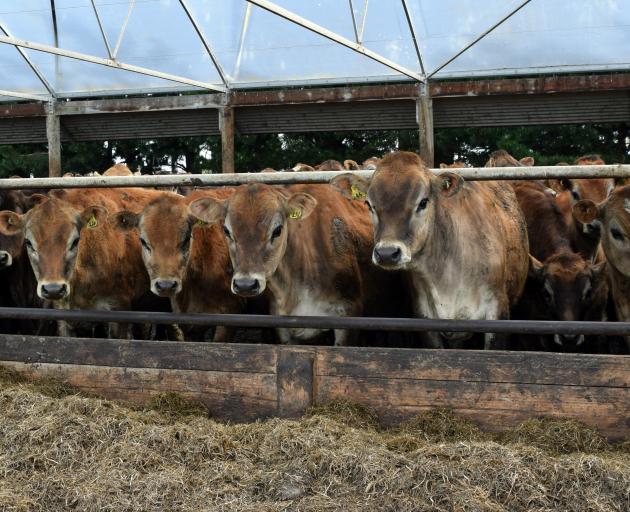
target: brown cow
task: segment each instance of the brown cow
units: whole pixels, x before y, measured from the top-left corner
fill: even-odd
[[[363,161],[362,168],[368,170],[372,170],[376,169],[377,166],[381,159],[377,157],[371,157]]]
[[[341,171],[346,170],[340,162],[336,160],[327,160],[315,166],[314,169],[317,171]]]
[[[455,160],[452,164],[440,163],[440,167],[441,169],[452,168],[465,168],[466,166],[465,162],[464,162],[460,160]]]
[[[205,198],[191,203],[190,210],[195,216],[206,222],[213,223],[221,222],[226,237],[233,266],[232,292],[244,297],[258,296],[268,289],[271,313],[279,315],[352,316],[365,313],[371,296],[369,287],[378,282],[369,263],[372,229],[366,207],[362,202],[346,200],[327,185],[301,185],[279,188],[260,184],[239,186],[228,200]],[[304,342],[320,336],[322,330],[292,328],[278,330],[282,343]],[[348,331],[334,330],[335,345],[347,345],[352,338]],[[388,289],[382,284],[381,293],[385,293]]]
[[[602,234],[602,244],[606,259],[605,265],[617,321],[630,321],[630,186],[623,186],[615,189],[608,198],[598,204],[587,200],[579,201],[573,208],[576,218],[583,223],[598,223]],[[625,338],[628,353],[630,351],[630,335]]]
[[[103,176],[133,176],[133,172],[129,168],[127,165],[120,163],[109,168],[103,172]]]
[[[209,191],[195,191],[187,197],[165,191],[146,204],[141,212],[124,211],[117,213],[118,225],[125,230],[137,229],[139,233],[143,260],[151,282],[151,291],[156,295],[170,298],[173,311],[189,313],[238,313],[243,311],[244,300],[232,294],[230,289],[231,267],[227,244],[219,226],[202,224],[189,214],[188,207],[191,202],[206,197],[223,199],[231,193],[231,189],[219,190]],[[214,341],[229,342],[232,330],[218,326],[213,337]]]
[[[84,190],[52,191],[49,197],[39,196],[42,202],[23,215],[8,211],[0,211],[0,232],[11,236],[23,234],[28,254],[37,282],[37,293],[41,299],[53,301],[54,307],[64,309],[131,309],[135,300],[139,300],[148,289],[148,280],[143,266],[138,238],[131,234],[122,236],[107,220],[108,210],[114,212],[120,208],[115,198],[133,193],[133,189],[100,191]],[[127,325],[120,324],[114,328],[118,337],[128,337]],[[62,322],[59,327],[61,335],[68,335],[70,327]]]
[[[352,189],[366,195],[374,226],[373,262],[385,269],[409,271],[415,294],[416,316],[443,319],[509,319],[510,309],[520,297],[526,280],[529,264],[526,226],[511,187],[495,182],[464,182],[459,175],[449,172],[436,176],[424,166],[416,153],[398,152],[384,156],[370,182],[352,174],[341,175],[332,181],[337,184],[349,181]],[[434,347],[443,347],[443,339],[459,342],[470,334],[430,333],[430,341]],[[499,347],[494,335],[486,335],[486,348]]]
[[[570,230],[570,238],[573,249],[585,258],[593,261],[602,259],[600,248],[601,231],[599,223],[581,223],[573,213],[573,207],[578,201],[585,200],[600,203],[611,193],[615,185],[614,179],[610,178],[588,179],[569,179],[565,178],[558,181],[562,190],[557,196],[557,202]],[[602,165],[606,163],[597,155],[586,155],[575,160],[578,165]]]
[[[522,182],[514,186],[516,195],[527,224],[531,258],[529,276],[524,293],[513,313],[514,318],[542,320],[562,320],[566,321],[585,320],[600,321],[604,319],[608,290],[602,264],[596,266],[573,251],[570,243],[568,227],[553,198],[549,196],[539,184],[530,182]],[[547,350],[560,348],[573,351],[582,346],[586,340],[583,335],[556,335],[552,336],[520,336],[523,348],[537,350],[541,344]],[[590,346],[597,340],[589,338]]]
[[[344,160],[343,165],[344,169],[349,170],[359,170],[361,169],[359,165],[356,161],[347,159],[348,160]]]

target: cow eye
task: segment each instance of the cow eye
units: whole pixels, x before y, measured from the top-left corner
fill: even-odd
[[[70,246],[70,250],[73,251],[77,248],[80,240],[79,237],[76,237],[72,242]]]
[[[610,232],[612,237],[616,240],[620,241],[624,239],[624,235],[619,230],[615,228],[611,228]]]
[[[423,210],[427,207],[429,200],[428,198],[423,198],[418,205],[416,212],[419,212]]]
[[[546,302],[551,303],[553,300],[553,295],[551,291],[546,284],[543,288],[542,292],[543,298],[544,298]]]
[[[32,244],[31,240],[27,239],[25,239],[25,243],[28,249],[29,249],[33,250],[34,248],[33,244]]]
[[[592,295],[592,287],[590,283],[588,283],[585,288],[583,292],[583,299],[586,300],[590,300],[590,299]]]
[[[222,228],[225,235],[228,239],[232,239],[231,233],[229,229],[224,225],[223,224]]]
[[[144,238],[140,238],[140,242],[143,248],[146,250],[150,252],[151,251],[150,247],[148,243]]]
[[[571,193],[572,197],[577,201],[581,200],[580,199],[580,196],[578,192],[576,190],[572,190]]]
[[[273,231],[271,235],[271,239],[272,241],[277,238],[281,235],[283,226],[282,225],[278,225]]]
[[[373,208],[369,201],[366,200],[365,203],[367,207],[370,212],[373,212]]]

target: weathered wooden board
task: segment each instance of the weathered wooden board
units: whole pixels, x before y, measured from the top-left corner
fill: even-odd
[[[597,428],[612,439],[630,438],[630,356],[619,356],[517,352],[311,347],[51,338],[0,335],[0,363],[34,376],[54,376],[90,393],[110,398],[142,402],[159,393],[172,391],[203,402],[214,416],[246,421],[270,416],[297,417],[311,405],[344,398],[373,407],[385,423],[393,424],[411,415],[437,407],[447,407],[472,419],[488,430],[502,430],[530,417],[545,416],[577,419]]]

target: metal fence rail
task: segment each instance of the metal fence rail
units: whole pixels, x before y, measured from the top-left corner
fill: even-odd
[[[0,190],[21,189],[92,188],[149,187],[159,186],[164,187],[184,186],[188,187],[233,186],[250,183],[265,183],[270,184],[327,183],[337,175],[352,172],[365,178],[372,177],[373,169],[359,171],[333,171],[217,174],[160,176],[102,176],[55,178],[9,178],[0,180]],[[630,178],[630,165],[616,164],[612,165],[513,167],[489,168],[458,168],[450,170],[470,181],[551,179],[558,178]],[[431,169],[437,175],[445,169]]]
[[[573,334],[616,336],[630,335],[630,322],[601,322],[510,320],[459,320],[435,319],[348,317],[251,315],[239,314],[192,314],[127,311],[66,310],[28,308],[0,308],[0,319],[60,320],[73,321],[169,324],[246,327],[302,328],[364,330],[376,331],[443,332],[512,333],[533,334]]]

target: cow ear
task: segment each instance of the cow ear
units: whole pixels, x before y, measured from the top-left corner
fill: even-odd
[[[300,220],[309,216],[317,205],[317,200],[311,195],[304,193],[295,193],[286,200],[286,212],[289,219],[296,220]]]
[[[82,229],[84,227],[91,229],[97,228],[101,224],[107,220],[108,214],[107,209],[101,206],[90,206],[83,210],[83,211],[80,215],[81,225]]]
[[[140,215],[130,211],[124,210],[119,212],[118,212],[111,216],[114,223],[117,227],[123,230],[129,230],[134,229],[138,227]]]
[[[576,219],[583,224],[588,224],[592,222],[599,217],[599,208],[593,201],[587,200],[581,200],[576,203],[573,207],[573,214]]]
[[[367,191],[369,187],[369,180],[352,173],[345,173],[336,176],[330,180],[331,186],[347,198],[357,200],[365,200],[367,195]]]
[[[528,157],[524,157],[519,160],[520,163],[526,166],[534,166],[535,162],[535,160],[533,157],[529,156]]]
[[[36,206],[49,199],[47,195],[36,193],[29,196],[25,196],[25,200],[24,202],[27,209],[28,210]]]
[[[438,190],[441,195],[445,197],[450,197],[456,194],[460,190],[464,183],[464,179],[458,174],[450,172],[441,173],[437,176],[438,184]]]
[[[544,266],[539,260],[530,254],[529,257],[530,260],[529,265],[528,276],[536,280],[541,280],[543,276]]]
[[[14,212],[5,210],[5,211],[0,212],[0,233],[9,236],[14,236],[22,231],[23,223],[23,215],[18,214]]]
[[[343,165],[346,170],[359,170],[360,168],[357,162],[353,160],[344,160]]]
[[[227,212],[227,204],[225,199],[219,199],[208,197],[195,200],[189,206],[189,213],[196,218],[209,224],[213,224],[224,220]]]

